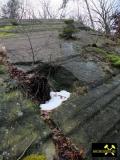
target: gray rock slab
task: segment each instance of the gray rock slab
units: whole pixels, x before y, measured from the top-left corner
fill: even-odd
[[[62,56],[60,48],[60,42],[58,38],[58,32],[54,31],[55,32],[49,31],[44,31],[40,32],[36,33],[38,34],[33,33],[29,35],[31,40],[32,45],[35,55],[35,60],[41,60],[45,62],[51,61],[55,61],[57,57],[58,58]],[[21,36],[13,37],[15,38],[4,39],[4,44],[6,47],[8,51],[8,56],[13,63],[18,62],[27,62],[32,61],[32,56],[31,47],[28,39],[27,36],[23,35],[19,35]]]
[[[58,123],[58,125],[64,132],[67,136],[71,137],[74,143],[78,144],[78,146],[84,145],[85,149],[86,147],[86,149],[88,153],[91,148],[91,144],[94,143],[98,142],[102,142],[103,138],[105,142],[104,136],[108,138],[106,139],[107,143],[111,142],[107,135],[109,136],[115,126],[119,123],[120,119],[119,115],[120,113],[120,105],[119,107],[120,99],[120,74],[113,79],[107,83],[91,91],[85,96],[80,96],[76,98],[74,97],[72,98],[67,102],[61,106],[54,112],[52,116],[54,120]],[[116,134],[118,135],[116,136],[120,138],[120,134]],[[119,130],[120,128],[116,129]]]
[[[63,55],[63,56],[67,57],[65,56],[70,56],[74,54],[75,54],[75,49],[74,51],[73,43],[71,42],[64,42],[61,44],[61,48]]]
[[[51,142],[49,134],[51,133],[50,130],[45,124],[38,113],[37,112],[37,106],[32,103],[27,99],[21,95],[19,91],[15,91],[15,90],[8,93],[6,93],[6,89],[5,88],[6,84],[5,83],[1,86],[0,84],[0,91],[2,90],[2,92],[0,92],[0,141],[0,157],[3,157],[4,160],[16,160],[24,151],[31,143],[31,145],[29,148],[29,152],[34,153],[41,153],[46,155],[49,160],[52,160],[53,157],[52,157],[55,152],[54,144]],[[47,150],[49,150],[49,154],[46,154]],[[46,151],[45,149],[44,151],[44,146],[46,146]],[[51,151],[51,156],[50,154]]]
[[[80,81],[81,82],[86,83],[84,84],[97,83],[105,79],[106,75],[104,71],[103,70],[101,65],[96,63],[92,61],[84,62],[85,61],[81,62],[79,59],[79,58],[79,57],[75,59],[77,60],[73,59],[75,60],[69,62],[69,61],[62,65],[65,67],[65,68],[72,72],[74,76],[78,78]]]

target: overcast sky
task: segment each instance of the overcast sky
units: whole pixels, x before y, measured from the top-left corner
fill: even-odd
[[[70,16],[74,15],[73,16],[77,15],[77,13],[78,7],[77,9],[78,3],[80,7],[79,10],[80,14],[84,14],[86,11],[86,6],[84,2],[84,0],[78,0],[78,2],[76,1],[72,2],[74,1],[70,0],[68,4],[67,3],[66,11],[66,15],[72,15]],[[48,1],[50,3],[51,9],[54,13],[55,12],[61,7],[63,0],[45,0]],[[37,10],[38,9],[40,9],[40,1],[43,1],[41,0],[27,0],[28,4],[31,4],[33,7],[34,8]],[[93,0],[96,1],[98,0]],[[89,1],[91,0],[87,0]]]
[[[22,1],[27,2],[27,4],[31,4],[29,5],[34,6],[32,7],[38,9],[40,5],[40,1],[43,1],[41,0],[19,0]],[[50,2],[52,7],[52,8],[56,9],[57,8],[61,5],[63,0],[44,0]],[[69,5],[69,9],[72,9],[76,6],[74,5],[77,5],[77,1],[76,3],[77,0],[69,0],[68,7]],[[81,7],[81,8],[85,7],[85,5],[84,0],[78,0],[79,3]],[[8,0],[0,0],[1,5],[6,3]],[[95,3],[99,2],[97,1],[99,0],[94,0]],[[88,0],[88,1],[90,5],[91,0]],[[113,0],[109,0],[107,1],[111,1]],[[117,1],[119,2],[120,0]]]
[[[41,1],[43,0],[19,0],[22,1],[26,2],[36,8],[39,8],[40,2]],[[45,0],[50,2],[52,7],[55,9],[61,5],[63,0]],[[69,0],[68,7],[69,5],[71,9],[72,8],[74,7],[72,6],[76,4],[75,0],[74,2],[71,0]],[[82,5],[84,5],[84,0],[78,0],[80,5],[84,6]],[[8,0],[0,0],[1,5],[6,3]],[[87,1],[90,2],[90,0]],[[98,0],[93,0],[96,1]]]

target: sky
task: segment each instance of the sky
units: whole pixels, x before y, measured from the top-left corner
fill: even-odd
[[[76,1],[72,2],[74,1],[70,0],[68,4],[67,3],[66,12],[66,16],[67,18],[71,17],[72,19],[72,16],[75,17],[78,15],[78,8],[79,10],[79,14],[83,15],[87,15],[86,12],[86,6],[84,2],[84,0],[79,0],[78,2]],[[48,1],[50,3],[51,11],[51,12],[56,13],[61,6],[63,1],[61,0],[45,0]],[[43,0],[27,0],[28,4],[32,4],[31,5],[36,11],[39,10],[40,10],[40,5],[42,4],[39,2]],[[78,5],[79,3],[79,8],[77,7]],[[87,0],[89,1],[91,0]],[[96,1],[98,0],[94,0]]]
[[[41,0],[19,0],[22,1],[27,2],[28,5],[30,5],[37,10],[37,9],[41,8],[39,7],[40,5],[40,1],[43,1]],[[63,0],[44,0],[50,2],[51,5],[53,9],[59,8],[62,3]],[[71,9],[75,9],[77,4],[77,0],[76,1],[74,0],[69,0],[68,7],[68,9],[73,10]],[[85,8],[85,5],[84,0],[78,0],[79,5],[80,3],[81,8]],[[6,3],[8,0],[0,0],[1,5]],[[96,4],[98,0],[94,0],[94,1]],[[88,0],[88,1],[90,5],[90,1],[92,0]],[[112,0],[107,0],[110,1]]]
[[[32,6],[34,8],[39,9],[40,3],[40,1],[43,1],[41,0],[21,0],[28,3],[27,4]],[[63,0],[47,0],[45,1],[49,1],[53,9],[56,9],[60,7],[62,3]],[[74,5],[78,4],[74,1],[74,2],[71,0],[69,0],[68,7],[71,11],[74,7]],[[84,0],[78,0],[80,5],[83,7],[85,4],[84,5]],[[6,3],[8,0],[0,0],[1,5]],[[98,0],[93,0],[96,1]],[[89,1],[91,0],[87,0]]]

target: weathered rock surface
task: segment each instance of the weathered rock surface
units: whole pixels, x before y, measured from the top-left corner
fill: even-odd
[[[31,39],[32,46],[34,50],[35,56],[35,60],[49,61],[53,61],[54,60],[58,57],[61,57],[61,53],[59,47],[60,49],[59,43],[58,34],[59,33],[50,31],[44,32],[43,31],[39,33],[32,33],[32,35],[30,35]],[[17,37],[18,38],[5,39],[4,41],[5,45],[8,50],[8,56],[10,57],[11,61],[15,63],[16,62],[28,62],[33,61],[32,56],[31,48],[28,40],[27,37],[26,38],[24,34]]]
[[[111,80],[95,89],[90,91],[89,93],[84,96],[75,97],[73,96],[64,104],[54,111],[52,116],[57,124],[67,136],[71,137],[72,141],[79,146],[82,144],[87,150],[88,157],[92,160],[90,153],[91,143],[100,142],[105,142],[107,143],[112,142],[116,142],[119,146],[120,132],[120,128],[119,124],[120,118],[119,119],[120,109],[119,105],[120,101],[120,74]],[[6,160],[13,160],[17,157],[28,147],[32,140],[34,140],[31,146],[26,154],[33,153],[37,153],[41,152],[46,154],[49,160],[53,158],[54,152],[54,146],[49,138],[50,130],[48,129],[40,118],[39,114],[36,113],[35,108],[31,102],[22,97],[19,91],[11,91],[11,93],[5,93],[5,83],[3,86],[3,81],[1,81],[0,90],[0,107],[0,136],[1,140],[0,149],[0,155]]]
[[[59,33],[57,30],[51,31],[45,30],[30,34],[33,47],[35,52],[36,60],[44,62],[54,62],[53,65],[55,64],[61,65],[56,70],[56,72],[53,78],[53,83],[57,89],[68,89],[77,81],[92,88],[85,96],[77,96],[72,95],[70,99],[57,109],[53,113],[52,117],[65,134],[71,138],[75,144],[79,146],[83,144],[87,151],[88,159],[93,160],[90,153],[91,143],[100,142],[116,142],[120,147],[120,124],[119,126],[120,118],[120,74],[113,78],[112,77],[112,72],[115,72],[109,68],[109,64],[101,60],[103,60],[99,54],[94,56],[90,53],[82,54],[82,50],[84,46],[94,44],[98,38],[97,44],[97,45],[101,45],[109,41],[101,36],[99,37],[92,31],[81,31],[77,33],[78,41],[65,41],[58,38]],[[1,141],[0,146],[0,160],[16,160],[30,144],[32,140],[34,140],[26,154],[37,153],[41,152],[47,154],[48,160],[52,160],[55,151],[54,146],[50,139],[50,131],[44,123],[35,109],[38,106],[35,106],[29,101],[23,97],[21,95],[18,91],[11,91],[10,94],[5,92],[6,85],[3,81],[4,77],[0,75],[0,137]],[[8,55],[13,63],[18,62],[32,62],[32,56],[29,43],[27,37],[22,35],[12,38],[4,39],[4,43],[8,51]],[[17,65],[25,71],[31,70],[29,63],[28,65]],[[46,67],[47,73],[51,73],[51,69]],[[120,155],[120,149],[119,148],[118,159],[119,160]],[[116,51],[119,53],[119,46]],[[111,81],[107,79],[112,78]]]
[[[0,146],[0,155],[1,159],[0,160],[16,160],[26,149],[29,145],[31,145],[30,146],[26,154],[33,153],[45,153],[48,159],[52,160],[53,154],[54,156],[55,151],[53,143],[49,140],[50,136],[49,137],[50,132],[49,128],[45,125],[43,121],[40,117],[39,111],[36,111],[38,107],[33,104],[30,100],[28,100],[24,97],[22,95],[18,90],[12,90],[8,93],[6,93],[6,83],[2,82],[4,80],[0,81],[0,141],[1,139]],[[2,80],[2,74],[1,76],[0,74],[1,78]]]
[[[43,31],[41,32],[33,33],[30,35],[35,54],[35,60],[38,61],[53,63],[62,65],[65,69],[72,73],[81,83],[89,86],[93,88],[101,84],[107,79],[111,77],[111,73],[106,72],[104,68],[109,68],[108,64],[104,63],[101,62],[99,55],[95,57],[89,55],[86,59],[86,57],[87,53],[83,55],[82,53],[82,49],[85,45],[94,43],[95,39],[96,39],[94,34],[93,36],[91,31],[82,31],[78,34],[78,38],[80,38],[76,41],[65,41],[61,39],[59,39],[59,32],[55,31]],[[8,51],[8,55],[11,61],[11,62],[15,63],[24,62],[31,62],[32,60],[32,54],[30,49],[30,45],[26,36],[20,35],[20,36],[13,38],[9,39],[5,39],[4,42]],[[22,68],[24,70],[30,70],[31,66],[31,64],[27,64],[26,66],[22,65],[18,65],[18,67]],[[99,38],[99,44],[104,43],[104,39],[102,43],[102,38]]]
[[[63,66],[67,69],[72,72],[74,76],[78,78],[81,83],[89,85],[93,85],[94,86],[100,83],[105,79],[107,78],[107,74],[104,71],[101,65],[91,61],[92,62],[88,61],[89,62],[80,61],[80,58],[78,57],[75,59],[67,62],[66,60],[66,62]]]
[[[95,43],[97,39],[98,44],[101,45],[105,43],[105,42],[109,40],[101,36],[100,36],[98,40],[97,34],[92,31],[79,30],[81,31],[77,33],[78,40],[74,41],[66,41],[62,39],[59,38],[60,29],[62,31],[64,24],[63,22],[58,23],[56,23],[56,29],[53,22],[49,23],[44,22],[47,24],[45,25],[41,25],[41,24],[37,26],[37,32],[34,32],[34,27],[35,29],[36,25],[31,27],[33,30],[29,32],[27,29],[27,31],[29,34],[34,52],[35,54],[35,60],[41,60],[45,62],[57,61],[56,60],[56,59],[67,56],[78,54],[81,52],[81,48],[86,45]],[[21,31],[21,34],[17,34],[13,39],[13,37],[5,38],[3,42],[6,47],[8,51],[8,55],[13,63],[18,62],[28,62],[32,61],[32,56],[31,47],[28,38],[25,33]],[[79,52],[76,52],[75,47],[77,43],[77,48],[79,48]],[[50,27],[52,30],[49,31]],[[19,31],[19,26],[18,29]]]
[[[104,142],[108,143],[112,142],[118,143],[119,147],[120,145],[120,144],[118,140],[120,137],[120,130],[119,126],[120,118],[119,116],[120,112],[120,75],[119,75],[114,78],[114,79],[103,85],[91,91],[85,96],[80,96],[76,98],[74,97],[72,98],[67,102],[63,105],[58,108],[53,114],[53,119],[57,122],[59,126],[67,136],[71,137],[74,143],[78,144],[78,146],[83,145],[87,150],[88,157],[91,157],[90,151],[91,149],[91,144],[97,142]],[[120,147],[118,150],[118,158],[120,155]],[[115,135],[116,137],[113,136]]]

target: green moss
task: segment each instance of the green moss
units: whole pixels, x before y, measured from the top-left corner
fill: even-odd
[[[22,160],[47,160],[45,156],[43,155],[32,154],[32,155],[26,157]]]
[[[106,55],[107,53],[104,49],[96,47],[87,47],[84,49],[88,52],[94,52],[100,54]]]
[[[3,26],[1,27],[0,28],[0,36],[1,38],[4,37],[14,36],[15,34],[11,32],[16,29],[16,26]]]
[[[105,57],[107,57],[110,62],[111,62],[113,66],[120,67],[120,56],[112,54],[109,54]]]
[[[109,52],[101,48],[93,47],[88,47],[84,49],[88,52],[94,52],[98,54],[102,54],[102,57],[103,55],[105,59],[110,61],[112,65],[116,67],[120,67],[120,56],[118,55],[114,52]]]
[[[19,103],[20,101],[22,105],[29,109],[35,111],[33,110],[37,109],[37,107],[35,103],[34,103],[29,99],[28,99],[25,97],[24,96],[21,92],[22,91],[16,90],[10,90],[10,91],[6,93],[7,92],[2,93],[2,97],[1,101],[4,102],[14,102]]]
[[[22,94],[18,91],[13,91],[9,93],[5,93],[3,97],[3,100],[8,102],[9,101],[15,100],[16,99],[20,97],[21,95]]]
[[[27,99],[28,100],[23,101],[25,102],[25,106],[29,108],[33,108],[32,109],[34,108],[35,110],[36,106],[32,101]]]
[[[74,20],[70,19],[71,20],[66,20],[63,22],[67,25],[63,28],[63,32],[60,34],[58,35],[62,38],[69,39],[73,39],[73,34],[77,32],[77,30],[75,28],[74,24]]]
[[[0,65],[0,74],[5,74],[6,72],[5,66],[4,65]]]
[[[24,144],[24,148],[27,147],[27,146],[30,142],[32,139],[36,139],[36,138],[38,135],[34,128],[34,125],[30,123],[28,123],[28,122],[24,124],[24,127],[20,126],[19,125],[16,129],[15,127],[15,130],[11,128],[11,129],[8,130],[7,134],[4,135],[4,142],[7,142],[1,145],[5,148],[9,146],[12,147],[17,144]],[[17,150],[18,148],[16,147],[13,149]],[[28,142],[27,140],[28,138]]]
[[[0,32],[0,38],[8,37],[15,36],[15,34],[11,33],[4,32]]]
[[[15,27],[17,26],[13,26],[9,25],[10,26],[6,26],[0,27],[0,30],[5,31],[10,31],[17,28]]]

